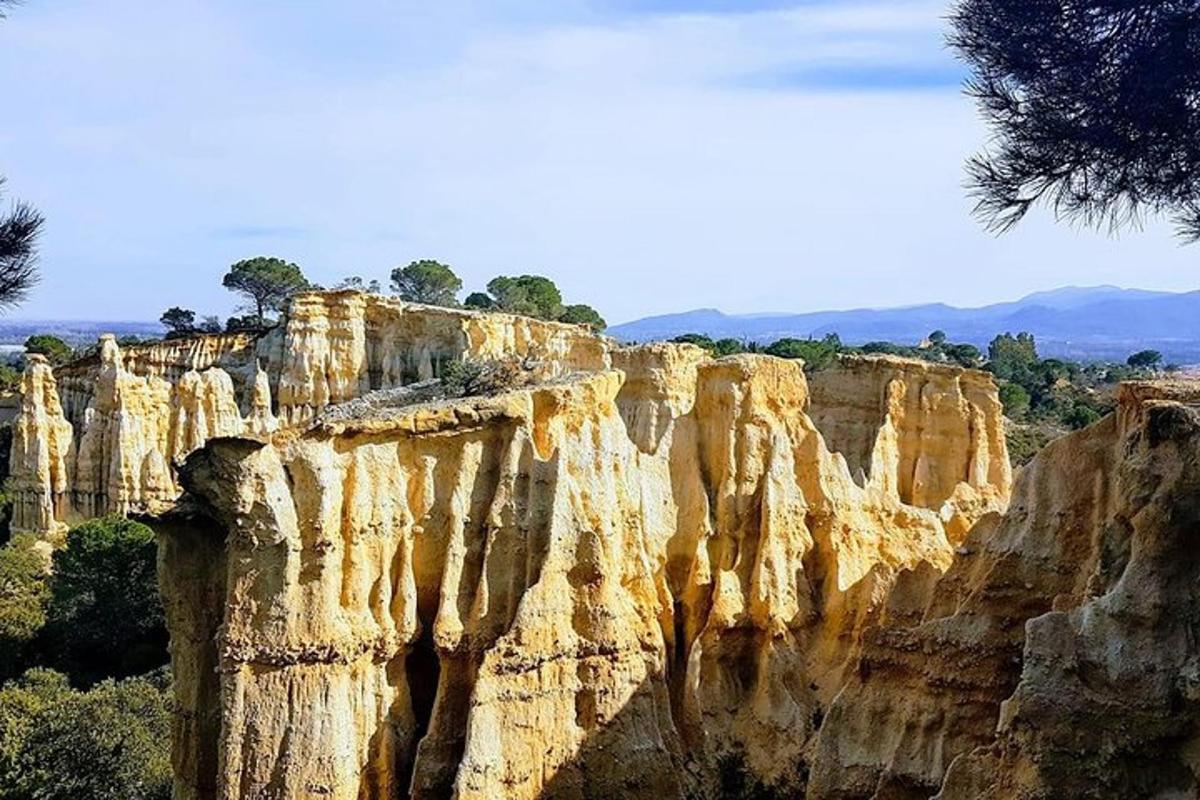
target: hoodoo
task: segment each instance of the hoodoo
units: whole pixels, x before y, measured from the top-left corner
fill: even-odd
[[[147,515],[160,533],[160,583],[167,612],[176,700],[173,761],[179,800],[453,798],[718,798],[750,795],[821,798],[1183,797],[1196,793],[1197,565],[1187,536],[1197,528],[1199,389],[1187,384],[1127,384],[1116,414],[1047,448],[1013,480],[995,386],[987,373],[887,357],[849,357],[807,378],[800,363],[752,354],[715,359],[690,344],[620,347],[577,326],[399,303],[354,292],[301,294],[277,329],[261,338],[219,337],[121,351],[107,339],[94,359],[59,371],[31,358],[13,444],[15,524],[53,539],[74,516],[109,511]],[[509,376],[474,393],[448,393],[436,380],[450,364],[509,360]]]

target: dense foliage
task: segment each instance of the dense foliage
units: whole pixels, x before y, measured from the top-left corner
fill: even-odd
[[[40,213],[30,206],[22,203],[17,203],[6,213],[0,214],[0,306],[10,306],[22,302],[38,281],[37,261],[38,257],[37,242],[45,221]],[[3,198],[4,179],[0,176],[0,199]]]
[[[266,323],[268,311],[280,311],[289,297],[311,286],[297,265],[275,257],[256,257],[234,263],[222,280],[224,286],[246,298],[260,326]]]
[[[960,0],[952,15],[952,44],[973,70],[968,88],[991,128],[992,146],[969,162],[970,180],[978,199],[977,210],[994,229],[1005,230],[1016,224],[1038,202],[1046,202],[1059,218],[1115,227],[1139,220],[1143,213],[1168,214],[1178,222],[1181,234],[1192,241],[1200,238],[1200,0],[1083,0],[1068,3],[1055,0]]]
[[[424,259],[412,262],[406,266],[395,268],[391,273],[392,290],[404,300],[431,305],[453,307],[458,305],[457,294],[462,288],[462,281],[450,267],[435,260]]]
[[[35,668],[0,687],[0,800],[168,800],[171,796],[169,685],[164,673],[118,681],[107,680],[85,691],[72,690],[66,676],[49,669]]]
[[[46,626],[41,635],[50,664],[68,672],[75,681],[86,683],[105,677],[123,677],[151,670],[167,662],[164,612],[158,594],[156,567],[156,544],[153,532],[141,523],[115,516],[87,522],[69,531],[66,547],[54,553]]]
[[[48,334],[36,334],[27,338],[24,344],[25,352],[45,356],[50,363],[57,365],[65,362],[73,356],[73,348],[59,337]]]
[[[82,798],[154,800],[170,798],[170,720],[165,627],[155,579],[155,546],[152,531],[138,523],[114,517],[90,521],[69,532],[66,547],[54,554],[52,569],[30,535],[16,535],[0,549],[0,679],[7,679],[0,687],[0,800],[50,800]]]

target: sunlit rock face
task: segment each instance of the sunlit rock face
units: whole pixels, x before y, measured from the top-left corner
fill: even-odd
[[[306,293],[295,298],[280,325],[261,337],[238,334],[199,336],[120,348],[112,336],[103,337],[91,355],[53,371],[44,361],[30,360],[17,419],[10,480],[15,508],[14,527],[57,541],[69,523],[101,514],[160,513],[172,507],[181,493],[175,469],[182,459],[212,438],[242,435],[264,437],[281,426],[305,424],[327,405],[359,397],[375,389],[391,388],[435,377],[449,360],[506,356],[530,359],[544,376],[608,367],[610,341],[576,326],[506,315],[419,306],[389,298],[348,291]]]
[[[621,348],[576,326],[418,306],[346,291],[299,296],[282,324],[265,336],[122,351],[107,338],[91,360],[57,371],[31,357],[12,443],[14,525],[58,544],[69,520],[108,511],[152,516],[160,535],[160,582],[169,623],[176,708],[173,748],[177,798],[185,800],[284,798],[704,798],[771,796],[835,800],[1196,797],[1198,630],[1196,530],[1200,529],[1200,388],[1191,384],[1126,384],[1115,415],[1050,445],[1014,477],[1009,469],[996,387],[985,373],[885,357],[847,358],[807,379],[799,362],[752,355],[715,359],[690,344]],[[518,358],[531,365],[531,380],[487,396],[430,401],[429,380],[456,358]]]
[[[191,455],[182,474],[190,501],[163,521],[162,587],[167,597],[179,707],[175,753],[178,797],[716,797],[738,780],[803,794],[813,741],[869,630],[886,616],[888,602],[919,603],[926,586],[903,575],[935,579],[956,557],[947,530],[962,517],[1002,510],[1008,489],[1002,464],[984,464],[930,508],[900,497],[901,448],[884,435],[869,454],[879,476],[857,483],[844,456],[830,451],[808,414],[809,389],[800,364],[757,355],[712,360],[691,345],[653,345],[604,353],[614,368],[579,371],[496,396],[317,416],[263,440],[219,437]],[[982,376],[966,376],[981,394],[963,394],[961,371],[930,369],[925,381],[883,382],[898,404],[914,391],[939,402],[929,414],[996,415],[995,391]],[[966,465],[979,441],[946,434],[937,447]],[[985,457],[1006,463],[1002,438]]]

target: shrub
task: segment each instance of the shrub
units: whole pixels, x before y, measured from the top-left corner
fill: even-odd
[[[156,570],[156,544],[153,532],[146,526],[117,516],[88,521],[69,532],[66,547],[54,554],[50,601],[44,639],[53,664],[67,671],[77,683],[85,684],[107,677],[122,677],[149,671],[167,662],[165,618],[158,592]]]

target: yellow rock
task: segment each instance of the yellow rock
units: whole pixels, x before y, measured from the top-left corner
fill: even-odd
[[[1003,440],[967,435],[980,416],[999,430],[994,388],[983,376],[898,362],[844,367],[897,373],[880,384],[890,405],[861,424],[876,426],[868,453],[873,476],[856,484],[844,456],[831,452],[808,414],[808,386],[800,364],[759,355],[712,360],[690,345],[657,345],[603,353],[619,370],[597,369],[499,395],[320,417],[310,426],[279,432],[271,442],[219,439],[189,457],[182,481],[215,519],[177,515],[164,519],[163,572],[181,716],[175,750],[179,797],[392,797],[674,797],[714,791],[731,769],[791,791],[803,787],[805,752],[870,622],[882,616],[889,591],[905,569],[945,570],[954,558],[944,508],[969,495],[965,516],[1002,508],[1008,489]],[[923,507],[901,496],[925,449],[907,425],[945,429],[936,447],[963,468],[961,486],[931,481]]]

